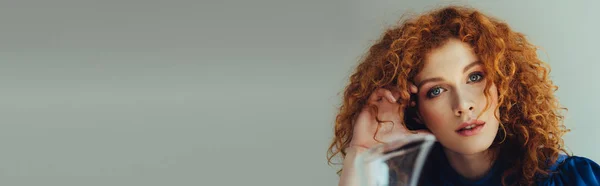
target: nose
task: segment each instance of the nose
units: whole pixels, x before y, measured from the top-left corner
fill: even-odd
[[[454,112],[456,116],[460,117],[464,115],[465,114],[467,114],[467,116],[471,116],[473,114],[474,110],[474,104],[471,98],[473,96],[471,96],[464,94],[460,94],[460,93],[456,95],[456,105],[454,109]]]
[[[460,117],[461,116],[464,114],[468,114],[469,115],[473,112],[474,108],[473,106],[460,106],[456,109],[455,110],[455,115]]]

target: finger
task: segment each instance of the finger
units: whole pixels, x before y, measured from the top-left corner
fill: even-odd
[[[397,101],[395,97],[391,91],[386,89],[382,89],[384,90],[384,94],[387,99],[390,103],[396,103]]]
[[[378,93],[379,89],[378,89],[373,92],[371,94],[368,99],[368,102],[371,104],[376,104],[381,98]]]
[[[369,99],[369,103],[370,101],[373,105],[374,104],[378,102],[383,98],[387,99],[389,102],[394,103],[396,102],[396,100],[393,96],[391,92],[392,91],[382,88],[375,90],[371,95]]]
[[[391,92],[393,99],[394,97],[395,102],[397,102],[399,98],[400,100],[401,95],[401,91],[402,92],[400,88],[396,86],[387,86],[386,89],[387,89]]]
[[[410,92],[415,94],[418,93],[418,87],[415,85],[411,83],[410,83],[409,87],[410,86],[409,90],[410,88]]]

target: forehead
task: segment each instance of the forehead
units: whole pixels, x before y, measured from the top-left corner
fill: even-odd
[[[430,78],[434,76],[442,76],[445,74],[454,74],[458,72],[462,74],[463,68],[473,62],[477,61],[478,59],[472,49],[468,44],[456,39],[449,39],[444,45],[429,52],[425,57],[425,63],[422,70],[418,74],[414,79],[418,82],[425,78]]]

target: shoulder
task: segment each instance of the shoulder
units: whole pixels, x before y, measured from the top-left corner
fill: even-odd
[[[584,157],[574,156],[560,155],[558,159],[550,169],[551,172],[548,178],[542,181],[541,181],[539,185],[557,186],[560,185],[600,185],[600,166],[595,162],[589,159]]]

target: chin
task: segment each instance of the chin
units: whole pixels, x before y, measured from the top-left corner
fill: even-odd
[[[482,141],[481,141],[474,143],[463,143],[455,145],[449,145],[447,146],[442,143],[443,146],[449,150],[450,150],[459,154],[468,155],[476,154],[484,152],[488,150],[494,140],[492,138],[492,142]]]

